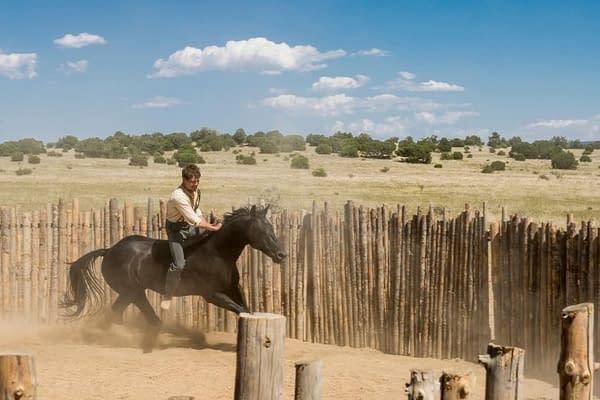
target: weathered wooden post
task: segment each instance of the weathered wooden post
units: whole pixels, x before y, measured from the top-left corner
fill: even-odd
[[[408,398],[410,400],[437,400],[439,393],[439,383],[434,376],[433,371],[429,370],[424,371],[412,369],[411,372],[411,376],[410,383],[406,383]]]
[[[322,364],[321,360],[315,360],[311,361],[303,361],[295,364],[296,371],[295,380],[295,400],[320,400],[322,395],[321,393],[322,389]]]
[[[440,378],[441,390],[441,400],[451,400],[470,399],[473,390],[473,386],[475,382],[475,378],[471,372],[461,375],[445,372],[444,372]]]
[[[283,377],[286,318],[281,315],[265,313],[240,313],[238,323],[236,374],[234,400],[278,400],[282,398],[283,384]]]
[[[558,371],[560,382],[560,400],[585,400],[592,399],[593,393],[593,373],[600,366],[594,362],[593,344],[594,334],[593,330],[594,322],[594,305],[590,303],[584,303],[566,307],[562,311],[561,350],[558,366]]]
[[[479,355],[479,361],[486,369],[486,383],[485,400],[521,400],[523,397],[524,355],[525,351],[521,348],[515,347],[501,346],[490,343],[487,350],[487,355]]]
[[[33,356],[23,353],[0,353],[0,400],[12,400],[16,399],[25,400],[31,400],[36,399],[36,385],[35,366]]]

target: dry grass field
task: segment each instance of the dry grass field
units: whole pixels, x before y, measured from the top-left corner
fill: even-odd
[[[576,171],[552,170],[548,160],[529,160],[520,162],[492,153],[484,146],[481,151],[472,147],[473,157],[457,161],[439,161],[439,154],[433,153],[433,164],[427,165],[401,163],[393,160],[351,159],[330,155],[319,155],[309,146],[303,154],[310,159],[310,170],[290,169],[289,154],[269,155],[256,153],[257,165],[237,165],[232,151],[201,153],[207,163],[202,165],[202,209],[214,208],[220,212],[261,199],[291,210],[310,209],[314,200],[320,207],[325,201],[335,210],[341,210],[347,199],[366,206],[406,204],[413,212],[418,206],[428,208],[431,204],[438,213],[445,207],[451,216],[458,214],[467,203],[480,211],[485,201],[490,220],[499,220],[504,205],[510,213],[529,217],[536,221],[552,221],[560,226],[564,225],[567,213],[572,213],[576,220],[587,220],[596,217],[600,209],[600,151],[592,152],[592,163],[581,163]],[[60,157],[41,156],[41,164],[34,165],[23,162],[11,162],[9,157],[0,157],[0,206],[20,205],[23,210],[39,209],[62,198],[68,201],[78,197],[81,209],[102,207],[109,198],[115,197],[122,201],[127,200],[134,205],[144,206],[149,198],[166,198],[180,180],[180,170],[177,166],[149,163],[148,167],[128,167],[128,160],[76,159],[71,151]],[[507,162],[505,171],[483,174],[480,168],[496,159]],[[322,167],[327,173],[327,177],[313,177],[310,171]],[[19,176],[14,172],[21,167],[34,169],[32,174]],[[583,150],[572,150],[578,160]],[[244,155],[257,149],[243,148]],[[434,168],[435,163],[441,163],[444,168]]]

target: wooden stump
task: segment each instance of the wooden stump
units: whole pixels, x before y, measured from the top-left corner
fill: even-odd
[[[469,399],[473,390],[473,386],[475,382],[475,378],[471,372],[461,375],[446,372],[445,371],[440,379],[441,387],[441,400],[452,400]]]
[[[263,313],[240,313],[238,327],[236,376],[234,400],[274,400],[282,398],[285,336],[286,319],[282,315]]]
[[[593,350],[594,328],[594,307],[592,303],[583,303],[564,308],[562,312],[561,352],[557,368],[560,380],[560,400],[584,400],[592,399],[593,393],[593,372],[599,367],[594,364]]]
[[[322,363],[319,359],[312,361],[306,361],[295,363],[296,372],[295,387],[295,400],[321,400],[322,382]]]
[[[523,397],[524,354],[525,352],[522,348],[501,346],[490,343],[487,350],[487,355],[479,355],[479,361],[486,369],[486,389],[485,400],[509,400],[511,399],[521,400]]]
[[[0,353],[0,400],[12,400],[16,399],[25,400],[31,400],[36,399],[36,387],[35,366],[33,356],[23,353],[12,354],[6,353]]]
[[[424,371],[420,370],[413,370],[411,372],[411,376],[410,383],[406,383],[408,398],[410,400],[437,400],[439,393],[439,383],[434,376],[433,371],[429,370]]]

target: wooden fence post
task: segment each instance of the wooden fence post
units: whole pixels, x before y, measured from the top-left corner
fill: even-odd
[[[425,371],[412,369],[411,372],[411,376],[410,383],[406,383],[408,398],[410,400],[437,400],[439,393],[439,383],[434,376],[433,371],[429,370]]]
[[[441,388],[441,400],[455,400],[470,399],[473,390],[474,380],[475,379],[471,372],[461,375],[445,372],[444,372],[440,378]]]
[[[594,362],[593,344],[594,338],[594,305],[590,303],[584,303],[566,307],[562,311],[561,350],[558,366],[558,372],[560,379],[560,400],[591,400],[593,395],[593,373],[599,367]]]
[[[479,355],[479,361],[486,369],[486,383],[485,400],[520,400],[524,397],[522,389],[524,377],[524,350],[517,347],[511,347],[501,346],[490,343],[487,350],[487,355]]]
[[[35,367],[33,356],[23,353],[0,353],[0,400],[11,400],[15,399],[28,400],[32,400],[36,398],[36,388],[37,384],[36,380]]]
[[[283,381],[284,354],[286,318],[281,315],[265,313],[240,313],[238,323],[236,374],[234,400],[273,400],[282,399]]]
[[[294,400],[321,400],[322,384],[322,364],[321,360],[314,360],[312,361],[307,361],[299,362],[295,364],[296,373],[295,378],[295,393]]]

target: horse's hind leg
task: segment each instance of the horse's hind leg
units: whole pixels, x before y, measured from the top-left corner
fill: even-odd
[[[111,307],[110,314],[108,317],[108,323],[123,324],[123,313],[127,306],[132,303],[134,296],[130,293],[120,293],[119,295]]]
[[[148,300],[144,291],[140,291],[134,299],[133,302],[140,310],[144,316],[150,327],[146,333],[142,342],[142,348],[144,353],[151,352],[153,348],[160,329],[161,322]]]

